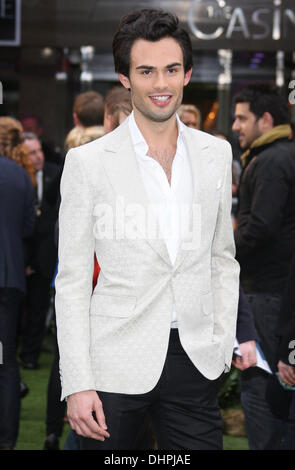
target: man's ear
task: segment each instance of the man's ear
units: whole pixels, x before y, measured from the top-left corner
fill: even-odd
[[[131,87],[130,82],[128,77],[120,73],[119,72],[118,77],[121,83],[126,89],[130,89]]]
[[[265,112],[261,118],[261,123],[264,129],[265,130],[269,130],[273,128],[274,126],[274,121],[273,117],[269,112]]]
[[[80,126],[81,124],[77,115],[74,111],[73,113],[73,117],[74,125],[76,126]]]
[[[191,68],[185,73],[184,82],[184,86],[185,86],[189,83],[192,73],[192,68]]]

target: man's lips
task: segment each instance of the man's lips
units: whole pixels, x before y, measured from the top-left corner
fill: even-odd
[[[161,107],[164,106],[165,106],[170,103],[171,99],[172,99],[172,95],[168,95],[164,94],[166,95],[150,95],[149,97],[152,102],[156,105]]]

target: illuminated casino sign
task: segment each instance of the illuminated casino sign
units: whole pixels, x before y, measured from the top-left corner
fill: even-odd
[[[259,44],[259,49],[273,49],[294,50],[295,32],[295,2],[290,0],[249,0],[245,1],[237,0],[191,0],[188,10],[188,24],[191,32],[196,40],[202,42],[202,48],[212,48],[213,41],[217,47],[221,48],[244,49],[255,48]]]
[[[79,47],[83,45],[92,45],[103,52],[111,53],[111,46],[114,35],[121,17],[133,10],[138,9],[140,5],[159,8],[173,12],[180,18],[181,25],[189,31],[193,42],[194,50],[210,50],[223,49],[263,51],[293,51],[295,47],[295,0],[141,0],[54,0],[23,0],[22,5],[22,45],[39,45],[57,47]],[[21,2],[15,0],[0,0],[0,40],[13,34],[17,9],[13,6]]]

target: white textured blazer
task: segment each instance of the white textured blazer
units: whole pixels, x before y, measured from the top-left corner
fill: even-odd
[[[67,155],[61,182],[61,203],[59,217],[59,264],[56,282],[56,313],[62,387],[62,399],[70,394],[85,390],[93,390],[132,394],[146,393],[154,387],[160,377],[165,361],[170,333],[172,309],[175,301],[181,343],[191,360],[203,375],[212,380],[230,369],[235,335],[239,287],[239,266],[236,260],[231,217],[232,163],[231,149],[229,143],[197,130],[186,128],[185,135],[192,171],[194,189],[193,204],[190,216],[191,231],[183,238],[175,264],[171,264],[165,241],[154,232],[158,222],[149,207],[149,203],[141,178],[126,121],[111,133],[90,143],[70,150]],[[94,252],[101,269],[96,287],[92,293]]]

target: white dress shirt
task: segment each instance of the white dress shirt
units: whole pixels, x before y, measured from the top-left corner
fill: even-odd
[[[192,204],[193,192],[192,174],[190,164],[189,156],[183,135],[184,126],[177,115],[178,135],[176,153],[173,160],[171,172],[171,186],[169,183],[164,170],[160,164],[153,158],[148,155],[148,145],[145,140],[136,123],[133,111],[128,119],[129,128],[142,179],[149,201],[156,214],[161,234],[166,244],[169,255],[172,265],[174,264],[178,253],[183,227],[182,225],[183,217],[188,214]],[[172,320],[171,327],[177,328],[177,313],[174,304],[172,315]]]

